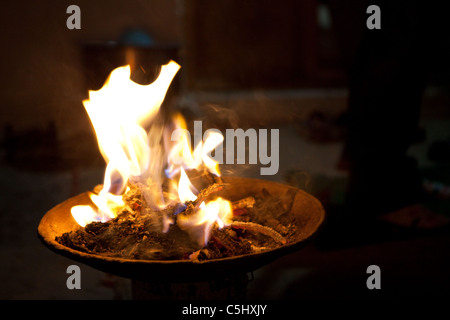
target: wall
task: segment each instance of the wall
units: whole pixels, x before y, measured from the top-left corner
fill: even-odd
[[[43,0],[38,2],[20,1],[2,2],[0,37],[2,41],[0,57],[1,65],[0,88],[0,128],[4,127],[6,123],[10,123],[15,131],[22,131],[34,127],[43,128],[51,121],[55,122],[58,138],[63,140],[81,130],[90,130],[90,125],[81,102],[86,92],[81,54],[82,44],[117,40],[126,28],[140,28],[152,34],[155,40],[160,43],[175,43],[179,41],[179,21],[176,11],[176,0],[89,1],[85,0],[69,1]],[[65,9],[72,4],[77,4],[81,9],[82,30],[67,30],[66,20],[69,16]]]

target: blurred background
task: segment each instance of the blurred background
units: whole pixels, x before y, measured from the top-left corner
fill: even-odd
[[[320,200],[331,216],[345,206],[351,172],[346,146],[352,117],[349,113],[354,82],[358,82],[361,58],[368,31],[366,26],[368,2],[356,0],[211,1],[203,0],[58,1],[45,0],[34,3],[19,0],[2,4],[1,16],[0,135],[0,258],[1,299],[131,299],[129,281],[82,265],[82,290],[72,291],[66,288],[66,267],[74,263],[51,252],[40,243],[36,230],[41,217],[51,208],[69,197],[91,189],[102,181],[105,164],[99,153],[94,133],[82,103],[89,90],[98,90],[115,67],[131,62],[134,80],[143,84],[152,82],[158,74],[160,65],[174,58],[182,67],[170,89],[164,108],[166,112],[180,110],[189,121],[203,120],[203,128],[276,128],[280,130],[280,169],[275,176],[259,176],[259,165],[224,165],[223,174],[262,178],[293,185],[308,191]],[[450,178],[450,79],[448,57],[450,46],[447,27],[437,8],[428,7],[422,22],[420,2],[402,2],[384,16],[384,2],[380,1],[382,29],[369,31],[377,42],[388,33],[390,46],[378,47],[381,55],[393,53],[397,60],[369,70],[384,74],[412,50],[425,54],[412,58],[407,71],[416,76],[426,65],[421,90],[402,88],[401,95],[419,95],[417,125],[406,154],[416,161],[425,198],[417,203],[410,198],[409,209],[391,217],[396,226],[418,229],[390,238],[376,237],[365,244],[355,238],[344,246],[328,246],[335,241],[324,235],[324,246],[314,242],[304,249],[256,271],[249,285],[248,297],[256,299],[347,298],[390,298],[442,296],[449,293],[449,235],[445,228],[450,216],[449,194]],[[378,264],[382,271],[383,290],[371,291],[366,288],[366,267]],[[81,30],[68,30],[66,8],[73,3],[81,8]],[[371,128],[385,129],[383,118],[391,118],[390,108],[380,107]],[[404,187],[390,182],[390,173],[380,177],[393,193]],[[415,32],[433,16],[432,34]],[[360,207],[361,212],[384,199],[381,193]],[[434,41],[425,48],[416,38]],[[381,154],[382,158],[389,162],[390,154]],[[413,46],[401,45],[409,39]]]

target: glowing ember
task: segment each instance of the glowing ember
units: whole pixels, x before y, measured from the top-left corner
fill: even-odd
[[[211,156],[211,152],[223,142],[223,136],[216,132],[209,132],[204,142],[199,143],[192,152],[189,134],[183,117],[177,114],[172,120],[172,126],[176,129],[171,132],[157,121],[157,115],[169,86],[181,66],[172,61],[162,67],[158,79],[150,85],[140,85],[130,80],[130,66],[120,67],[112,71],[104,86],[99,91],[89,91],[89,100],[82,101],[95,129],[100,151],[107,164],[102,189],[97,196],[91,193],[90,197],[95,207],[87,206],[72,206],[71,213],[78,224],[83,227],[94,221],[105,222],[116,217],[118,212],[124,208],[125,204],[122,198],[127,192],[127,184],[131,183],[139,186],[148,206],[152,208],[161,210],[172,204],[182,204],[197,200],[198,192],[189,180],[186,170],[199,169],[203,168],[218,177],[220,173],[218,164]],[[202,202],[191,215],[180,215],[177,224],[200,243],[206,244],[212,227],[216,224],[221,228],[227,224],[232,211],[230,203],[226,200],[220,198],[206,203]],[[168,191],[163,189],[164,173],[172,182]],[[162,231],[166,232],[173,220],[166,217]]]

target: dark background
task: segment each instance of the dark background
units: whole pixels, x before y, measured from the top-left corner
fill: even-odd
[[[51,208],[71,196],[90,189],[102,181],[104,167],[89,120],[81,102],[86,97],[88,89],[98,89],[114,67],[133,61],[146,72],[136,71],[136,79],[148,83],[158,74],[158,66],[171,57],[183,66],[172,86],[166,109],[182,111],[188,119],[204,119],[204,128],[280,128],[280,172],[275,176],[260,177],[255,166],[223,166],[223,173],[268,179],[294,185],[315,195],[327,209],[341,206],[345,201],[349,174],[343,154],[347,130],[350,76],[365,33],[368,3],[356,0],[211,1],[203,0],[62,1],[44,0],[38,2],[18,1],[2,3],[0,14],[1,65],[0,84],[0,187],[0,226],[1,282],[0,299],[131,299],[128,280],[82,266],[83,289],[74,293],[65,287],[66,269],[72,262],[49,251],[39,241],[35,232],[40,218]],[[249,284],[249,297],[257,299],[340,298],[391,298],[443,296],[449,292],[449,234],[429,232],[424,236],[380,240],[362,245],[358,241],[344,248],[325,250],[314,244],[255,272],[255,279]],[[407,152],[417,160],[424,184],[440,195],[420,205],[418,216],[439,224],[449,218],[448,190],[450,174],[447,151],[439,149],[439,157],[430,157],[430,147],[438,140],[448,141],[450,134],[449,65],[447,61],[450,45],[446,24],[442,16],[443,9],[428,3],[421,17],[423,3],[406,1],[385,17],[381,1],[382,29],[369,32],[396,35],[390,39],[400,55],[409,53],[401,44],[404,39],[415,39],[422,27],[431,45],[416,50],[426,53],[423,93],[420,98],[420,118],[416,139]],[[380,265],[383,275],[382,290],[375,292],[365,289],[366,269],[371,264]],[[68,30],[66,9],[71,3],[81,7],[81,30]],[[138,31],[148,36],[146,45],[137,47],[130,37]],[[395,21],[409,22],[415,28],[403,27]],[[417,65],[412,61],[410,68],[413,74]],[[381,118],[391,116],[384,109]],[[388,185],[390,176],[382,177]]]

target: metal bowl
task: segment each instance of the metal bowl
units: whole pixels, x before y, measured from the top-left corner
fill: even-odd
[[[63,234],[80,228],[70,213],[71,206],[91,204],[87,192],[66,200],[49,211],[43,216],[38,227],[38,234],[43,243],[49,248],[57,253],[102,271],[123,277],[137,280],[156,281],[199,281],[245,273],[255,270],[285,255],[298,250],[308,242],[317,232],[325,217],[324,209],[318,200],[304,191],[287,185],[263,180],[233,177],[224,177],[223,182],[228,183],[229,187],[222,191],[220,195],[231,201],[239,200],[247,196],[255,196],[267,191],[272,195],[280,199],[287,210],[287,214],[291,215],[298,231],[289,238],[286,244],[272,250],[244,255],[203,261],[179,260],[137,260],[114,257],[107,257],[78,251],[60,244],[55,239]]]

